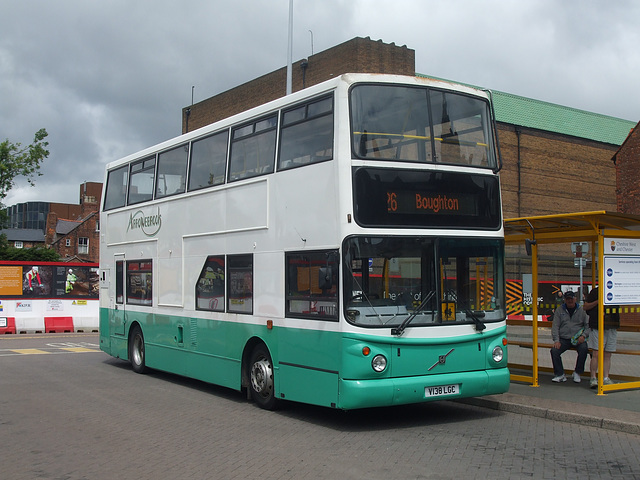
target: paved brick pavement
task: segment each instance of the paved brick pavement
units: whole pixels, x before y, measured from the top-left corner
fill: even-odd
[[[0,444],[2,448],[2,479],[110,479],[114,478],[265,479],[406,479],[611,478],[640,479],[640,435],[543,416],[517,413],[504,409],[485,408],[456,402],[443,402],[413,406],[346,412],[288,403],[279,412],[267,412],[246,401],[240,393],[156,371],[149,375],[135,375],[127,364],[99,352],[78,352],[63,350],[57,354],[20,354],[0,356]],[[46,349],[50,339],[39,344],[11,343],[11,349]],[[0,338],[0,351],[9,344]]]

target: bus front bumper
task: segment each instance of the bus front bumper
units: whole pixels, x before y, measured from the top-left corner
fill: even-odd
[[[510,376],[508,368],[502,368],[483,371],[476,371],[436,375],[428,375],[412,377],[368,380],[349,380],[341,379],[339,385],[339,403],[338,408],[347,410],[354,409],[427,402],[504,393],[509,390]]]

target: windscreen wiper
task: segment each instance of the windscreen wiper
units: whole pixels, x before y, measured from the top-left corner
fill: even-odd
[[[402,324],[395,328],[391,328],[391,334],[400,336],[404,331],[409,323],[425,308],[427,304],[435,295],[435,291],[431,291],[425,298],[414,312],[405,319]]]
[[[463,310],[467,316],[467,317],[471,317],[474,322],[477,331],[480,332],[486,329],[486,325],[480,320],[479,316],[472,311],[464,301],[460,301],[463,307],[462,311]],[[457,303],[458,301],[457,296],[454,291],[450,291],[447,293],[454,298]],[[484,312],[482,312],[482,316],[484,316]]]
[[[476,330],[480,332],[485,329],[486,329],[486,325],[481,321],[478,315],[471,310],[469,309],[465,309],[465,312],[467,316],[472,318],[475,324],[476,328]]]

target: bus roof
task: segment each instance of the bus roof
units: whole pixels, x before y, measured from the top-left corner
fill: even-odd
[[[488,99],[489,96],[487,92],[474,87],[445,80],[418,76],[407,76],[399,75],[360,73],[347,73],[334,78],[252,108],[187,133],[172,138],[129,155],[107,164],[107,171],[118,166],[177,145],[182,142],[187,142],[228,127],[242,123],[265,114],[279,108],[285,108],[289,105],[294,104],[306,98],[322,94],[335,89],[342,83],[348,87],[356,83],[377,82],[395,84],[407,84],[419,86],[426,86],[455,91]]]

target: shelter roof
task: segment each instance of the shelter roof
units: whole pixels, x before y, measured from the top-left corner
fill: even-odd
[[[515,244],[523,242],[527,239],[534,239],[539,243],[557,243],[577,241],[596,241],[599,235],[608,236],[630,236],[640,238],[640,216],[606,211],[594,211],[537,216],[508,219],[504,220],[505,240],[506,244]]]

